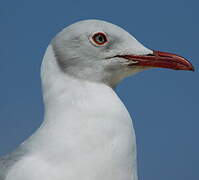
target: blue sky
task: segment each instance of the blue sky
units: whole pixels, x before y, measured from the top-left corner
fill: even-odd
[[[1,35],[0,50],[0,80],[1,84],[0,93],[0,155],[3,155],[11,151],[33,133],[41,123],[43,118],[43,108],[40,81],[40,66],[43,55],[48,44],[52,37],[64,27],[79,20],[96,18],[112,22],[124,28],[132,34],[147,47],[153,49],[171,52],[182,55],[191,61],[195,67],[196,72],[177,71],[162,69],[154,69],[143,72],[135,76],[125,79],[118,87],[116,91],[124,102],[133,118],[137,136],[139,171],[139,176],[140,180],[186,180],[188,179],[195,180],[199,179],[199,173],[198,169],[199,159],[199,145],[198,141],[199,135],[199,82],[198,84],[199,51],[198,47],[199,37],[198,8],[199,4],[197,1],[183,0],[169,0],[165,1],[153,0],[148,1],[138,0],[115,1],[111,0],[91,1],[64,0],[50,1],[45,0],[41,1],[19,0],[15,1],[7,0],[6,1],[0,0],[0,31]]]

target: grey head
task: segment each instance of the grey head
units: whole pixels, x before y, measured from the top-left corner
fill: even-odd
[[[101,82],[105,83],[111,86],[115,86],[120,80],[129,75],[140,71],[147,68],[139,66],[129,67],[128,64],[133,62],[123,58],[119,58],[118,55],[125,55],[129,54],[140,55],[144,55],[153,53],[152,51],[145,47],[140,43],[131,35],[123,29],[117,26],[107,22],[99,20],[86,20],[75,23],[69,26],[59,33],[52,41],[52,46],[57,60],[62,70],[66,73],[74,77],[87,80]]]

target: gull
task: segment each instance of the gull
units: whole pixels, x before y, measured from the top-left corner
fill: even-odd
[[[133,126],[133,122],[126,108],[114,91],[115,87],[126,77],[150,68],[168,68],[176,70],[188,70],[193,71],[194,69],[190,62],[184,58],[174,54],[152,50],[145,47],[126,31],[116,25],[100,20],[85,20],[73,24],[67,27],[55,36],[47,48],[43,60],[41,68],[41,74],[43,97],[45,108],[44,120],[42,124],[33,135],[20,145],[16,150],[0,159],[0,180],[110,180],[137,180],[136,140]]]

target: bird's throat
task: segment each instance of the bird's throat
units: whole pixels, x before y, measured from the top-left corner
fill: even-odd
[[[96,173],[105,174],[106,180],[114,179],[119,180],[127,179],[130,180],[137,180],[136,155],[136,144],[134,131],[131,119],[128,112],[123,104],[113,90],[107,85],[100,83],[87,82],[78,80],[66,75],[63,76],[62,72],[58,72],[59,69],[53,69],[55,66],[52,56],[48,56],[49,59],[44,59],[43,66],[45,70],[42,73],[44,101],[45,107],[45,115],[44,122],[34,136],[40,143],[40,153],[44,153],[51,162],[60,162],[60,164],[70,164],[71,168],[75,166],[77,170],[83,171],[91,177],[96,175]],[[53,74],[53,70],[57,72]],[[58,158],[62,156],[62,160]],[[100,168],[100,171],[95,171]]]

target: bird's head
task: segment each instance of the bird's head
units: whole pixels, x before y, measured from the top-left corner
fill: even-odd
[[[140,43],[131,35],[123,29],[117,26],[107,22],[98,20],[87,20],[85,21],[81,21],[71,25],[62,31],[53,39],[51,44],[58,63],[62,71],[74,77],[89,81],[102,82],[107,84],[112,87],[119,83],[123,78],[149,68],[155,67],[164,68],[168,68],[178,70],[194,70],[193,66],[184,58],[174,54],[151,50],[145,47]]]

